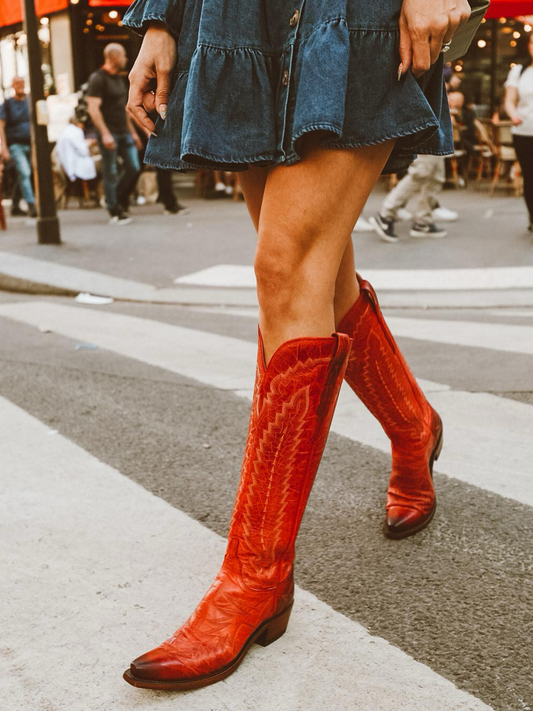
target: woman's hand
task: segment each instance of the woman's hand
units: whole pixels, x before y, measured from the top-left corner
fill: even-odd
[[[129,75],[130,83],[129,98],[127,108],[131,116],[148,136],[154,132],[154,124],[149,118],[147,114],[156,110],[164,121],[168,102],[170,76],[175,64],[177,56],[177,51],[175,39],[162,22],[152,22],[145,35],[139,54]]]
[[[400,55],[401,63],[399,73],[405,74],[411,66],[414,77],[419,77],[431,67],[437,60],[443,44],[450,41],[458,27],[469,18],[471,10],[467,0],[404,0],[399,22],[400,32]]]

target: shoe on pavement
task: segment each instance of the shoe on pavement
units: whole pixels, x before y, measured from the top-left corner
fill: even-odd
[[[171,207],[166,207],[164,210],[164,214],[178,214],[183,216],[188,214],[191,212],[191,208],[187,207],[178,204]]]
[[[352,231],[358,233],[363,233],[374,232],[376,227],[367,220],[361,216],[357,221]]]
[[[455,222],[458,218],[458,213],[445,207],[439,206],[432,211],[432,215],[433,219],[437,222]]]
[[[399,237],[395,234],[394,229],[395,221],[391,218],[385,218],[378,213],[375,217],[370,218],[370,222],[382,240],[391,243],[399,242]]]
[[[24,210],[21,209],[19,205],[11,207],[11,217],[27,217],[28,213]]]
[[[110,224],[121,225],[127,225],[132,222],[132,218],[127,213],[123,212],[119,212],[119,213],[112,216],[109,222]]]
[[[410,221],[413,219],[413,215],[410,211],[405,208],[399,208],[396,213],[397,217],[398,220],[403,221]]]
[[[435,223],[428,224],[424,224],[414,223],[410,231],[410,236],[416,238],[424,238],[428,237],[433,238],[442,238],[447,236],[447,231],[439,227]]]
[[[36,208],[34,203],[29,203],[28,206],[28,213],[30,218],[36,218],[38,215]]]

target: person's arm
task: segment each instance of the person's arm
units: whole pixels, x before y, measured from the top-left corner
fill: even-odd
[[[0,105],[0,156],[4,161],[8,162],[10,159],[10,155],[9,151],[5,131],[6,117],[6,104],[4,103]]]
[[[0,146],[1,156],[4,161],[8,162],[10,159],[10,155],[8,147],[7,142],[5,131],[5,120],[0,118]]]
[[[109,150],[114,150],[116,146],[114,139],[106,124],[101,111],[102,98],[95,96],[87,96],[87,106],[89,115],[95,127],[101,135],[102,141],[105,147]]]
[[[514,126],[522,124],[522,120],[519,115],[517,110],[519,98],[519,93],[517,88],[513,86],[506,86],[505,92],[504,107]]]

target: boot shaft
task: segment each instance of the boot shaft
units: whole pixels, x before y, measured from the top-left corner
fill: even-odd
[[[262,339],[259,332],[257,367],[250,422],[240,482],[230,529],[225,567],[238,568],[244,580],[251,586],[275,586],[291,574],[295,540],[327,438],[335,406],[346,368],[351,341],[345,334],[336,334],[327,338],[300,338],[285,342],[274,354],[266,367]]]
[[[422,445],[431,435],[434,423],[434,412],[413,375],[387,325],[380,308],[376,294],[370,283],[357,276],[361,291],[360,296],[339,324],[338,330],[352,337],[353,342],[345,377],[350,386],[379,421],[394,446],[398,449]]]

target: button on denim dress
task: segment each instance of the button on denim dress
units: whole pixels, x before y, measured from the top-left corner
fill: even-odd
[[[156,136],[149,139],[145,160],[150,164],[183,172],[204,168],[243,171],[251,164],[262,166],[281,164],[288,165],[300,160],[300,139],[307,132],[319,130],[322,146],[341,148],[365,146],[396,138],[396,145],[384,172],[395,172],[408,166],[416,154],[446,155],[453,152],[452,130],[442,72],[443,56],[417,81],[410,72],[398,82],[399,50],[399,18],[402,0],[294,0],[292,4],[286,0],[134,0],[122,23],[143,32],[152,20],[162,21],[177,40],[178,58],[173,74],[166,121],[156,120]]]

